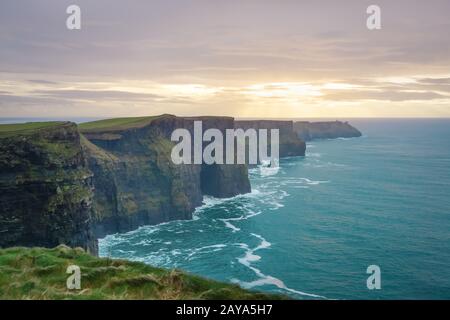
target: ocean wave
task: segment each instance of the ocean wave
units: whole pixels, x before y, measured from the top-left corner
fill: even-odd
[[[328,180],[311,180],[307,178],[299,178],[299,180],[309,185],[317,185],[327,183],[331,182]]]
[[[330,162],[316,161],[317,162],[313,162],[305,163],[304,166],[306,167],[321,168],[338,167],[342,168],[343,167],[347,167],[347,165]]]
[[[221,221],[226,225],[224,226],[232,230],[232,232],[236,232],[241,230],[241,229],[232,224],[230,221],[240,221],[249,219],[262,213],[261,211],[256,212],[244,205],[243,208],[246,212],[246,214],[238,217],[227,218],[219,219],[217,219]]]
[[[224,244],[215,244],[213,245],[204,246],[200,247],[191,249],[188,249],[189,253],[188,252],[187,258],[188,260],[192,260],[192,258],[196,255],[200,253],[202,254],[220,251],[228,245]]]
[[[236,232],[241,230],[241,229],[235,226],[231,223],[227,220],[229,219],[220,219],[223,223],[224,221],[225,227],[232,229],[232,232]]]
[[[287,287],[281,279],[268,275],[264,274],[261,270],[252,265],[252,263],[261,260],[261,256],[255,254],[256,251],[269,248],[271,247],[271,243],[264,238],[260,235],[253,233],[250,234],[260,240],[260,244],[253,248],[250,248],[248,244],[244,243],[240,243],[236,244],[236,245],[245,250],[245,256],[238,258],[238,262],[254,272],[258,279],[251,281],[242,281],[235,278],[231,279],[231,282],[238,284],[244,288],[251,289],[259,286],[268,285],[272,285],[278,288],[298,295],[321,299],[327,299],[326,297],[319,295],[308,293]]]
[[[275,167],[266,167],[262,166],[258,168],[260,169],[259,170],[260,174],[262,177],[271,176],[278,174],[280,170],[280,168],[279,166]]]
[[[319,153],[309,152],[311,153],[307,153],[306,156],[309,157],[320,158],[322,155]]]

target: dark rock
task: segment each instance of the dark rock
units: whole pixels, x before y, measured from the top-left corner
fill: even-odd
[[[193,137],[194,120],[202,120],[203,129],[216,128],[225,133],[225,129],[234,129],[234,118],[216,117],[182,118],[169,115],[163,115],[152,120],[146,125],[117,130],[115,128],[104,130],[83,130],[85,137],[83,145],[88,159],[89,167],[94,174],[95,197],[94,202],[95,208],[94,229],[96,236],[101,237],[109,233],[122,232],[134,229],[141,225],[152,224],[174,220],[191,219],[193,210],[202,203],[203,195],[211,195],[217,197],[230,197],[251,191],[246,165],[225,165],[187,164],[175,165],[171,160],[171,151],[174,143],[169,140],[172,133],[176,128],[184,128],[190,131]]]
[[[316,122],[300,121],[294,123],[294,129],[298,136],[305,141],[309,141],[315,139],[333,139],[342,137],[343,138],[359,137],[362,135],[360,131],[352,126],[347,122],[336,121],[322,122]]]
[[[282,157],[297,156],[304,156],[306,147],[305,142],[300,139],[294,131],[293,125],[293,121],[263,120],[240,120],[235,122],[235,128],[241,128],[245,130],[252,128],[257,130],[262,129],[279,129],[279,154],[280,158]],[[267,141],[270,142],[270,139]]]
[[[92,174],[87,167],[80,143],[80,137],[75,124],[71,123],[58,123],[36,131],[0,136],[0,247],[17,246],[36,246],[53,247],[59,244],[65,244],[74,247],[80,246],[94,254],[97,252],[97,243],[92,233],[90,224],[93,211]]]

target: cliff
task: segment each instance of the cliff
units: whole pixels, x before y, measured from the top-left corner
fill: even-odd
[[[96,240],[93,236],[90,226],[90,221],[93,211],[92,174],[88,168],[82,151],[79,134],[75,124],[67,122],[51,122],[47,123],[32,123],[16,125],[1,125],[0,130],[0,247],[19,246],[34,246],[53,247],[62,243],[75,247],[80,246],[95,254],[97,251]]]
[[[201,120],[205,131],[210,128],[219,129],[225,138],[225,129],[280,129],[280,157],[304,155],[305,143],[296,136],[292,121],[236,121],[229,117],[177,117],[170,114],[152,117],[121,118],[102,120],[77,125],[67,122],[32,123],[0,126],[0,247],[21,246],[34,246],[53,247],[59,244],[82,247],[94,254],[97,252],[96,239],[108,234],[132,230],[142,225],[155,224],[172,220],[191,219],[194,209],[201,205],[203,196],[228,197],[252,191],[248,176],[247,165],[208,164],[174,164],[171,158],[172,147],[176,144],[169,140],[174,129],[183,128],[194,134],[194,121]]]
[[[204,129],[217,128],[224,132],[228,128],[233,128],[234,123],[233,118],[219,117],[184,118],[166,115],[156,117],[125,118],[97,121],[80,125],[80,130],[86,138],[82,140],[89,166],[94,175],[93,180],[95,190],[94,205],[96,210],[93,225],[95,236],[101,237],[109,233],[122,232],[134,229],[141,225],[152,224],[179,219],[190,219],[195,208],[201,204],[203,195],[211,195],[217,197],[230,197],[238,194],[250,192],[250,183],[248,177],[247,167],[243,165],[175,165],[171,160],[171,151],[174,143],[170,141],[170,135],[176,128],[184,128],[193,133],[194,120],[202,120]]]
[[[240,165],[172,164],[171,151],[174,144],[170,139],[171,133],[178,128],[186,128],[193,133],[194,120],[202,120],[204,129],[215,128],[223,131],[234,128],[234,119],[225,117],[182,118],[168,115],[154,117],[108,119],[82,124],[78,129],[75,124],[67,122],[33,123],[0,126],[0,247],[20,246],[34,246],[53,247],[62,243],[73,247],[80,246],[95,254],[97,250],[96,239],[111,233],[130,231],[142,225],[182,219],[190,219],[195,208],[201,205],[203,196],[228,197],[251,191],[246,165]]]
[[[359,137],[362,135],[360,131],[351,125],[347,122],[335,121],[331,122],[316,122],[300,121],[294,123],[294,129],[298,136],[305,141],[309,141],[315,139],[333,139],[342,137],[343,138]]]
[[[252,128],[257,130],[262,129],[268,129],[269,132],[271,128],[272,129],[279,129],[279,157],[300,156],[304,156],[306,147],[305,142],[300,139],[297,135],[294,130],[294,125],[292,121],[263,120],[240,120],[235,122],[235,128],[241,128],[245,130]],[[270,138],[268,138],[268,142],[270,145]]]
[[[284,296],[260,293],[243,289],[236,285],[223,283],[207,279],[180,271],[157,268],[137,262],[122,260],[101,259],[88,254],[79,248],[73,249],[63,246],[52,249],[34,248],[30,249],[22,248],[16,248],[0,249],[0,299],[79,299],[112,299],[116,300],[131,299],[196,299],[221,299],[225,300],[238,299],[288,299]],[[80,267],[81,277],[81,290],[67,290],[66,281],[69,276],[66,272],[68,265],[76,265]]]

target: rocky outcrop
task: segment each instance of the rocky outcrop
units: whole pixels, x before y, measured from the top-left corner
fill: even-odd
[[[0,247],[17,246],[34,246],[53,247],[62,243],[75,247],[80,246],[95,254],[97,250],[96,240],[93,235],[90,226],[90,220],[93,213],[92,173],[87,167],[80,143],[80,137],[76,125],[72,123],[52,123],[42,126],[37,129],[29,129],[34,125],[28,124],[11,126],[0,132]]]
[[[272,129],[279,129],[279,157],[300,156],[304,156],[306,147],[305,142],[300,139],[294,131],[293,121],[262,120],[240,120],[235,122],[235,128],[241,128],[245,130],[252,128],[257,130],[262,129],[268,129],[269,132],[271,128]],[[268,139],[269,144],[271,139]]]
[[[246,165],[236,165],[174,164],[171,160],[171,151],[174,143],[169,140],[174,129],[183,128],[189,130],[193,136],[194,120],[202,120],[203,129],[216,128],[225,133],[225,129],[232,129],[234,125],[234,118],[217,117],[183,118],[170,115],[164,115],[128,125],[104,127],[99,123],[100,129],[96,126],[86,129],[80,127],[85,137],[84,146],[90,168],[94,175],[93,179],[95,190],[95,216],[93,226],[96,236],[101,237],[109,233],[122,232],[134,229],[141,225],[158,223],[173,220],[190,219],[195,208],[202,204],[203,194],[222,198],[250,192],[250,184]]]
[[[298,136],[305,141],[309,141],[315,139],[333,139],[342,137],[343,138],[360,137],[361,133],[359,130],[352,126],[347,122],[338,121],[328,122],[316,122],[300,121],[294,123],[294,129]]]

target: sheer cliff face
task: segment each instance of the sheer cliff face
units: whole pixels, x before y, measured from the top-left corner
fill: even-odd
[[[315,139],[328,139],[341,138],[359,137],[361,136],[361,132],[346,122],[337,121],[323,122],[313,122],[301,121],[294,123],[294,129],[298,136],[305,141],[309,141]]]
[[[202,165],[200,173],[200,185],[202,194],[222,198],[232,197],[238,194],[247,193],[251,191],[250,182],[248,178],[248,171],[246,165],[229,164],[215,164],[213,165]],[[234,129],[235,120],[230,117],[197,117],[193,118],[184,118],[184,126],[190,130],[193,136],[193,121],[202,121],[203,131],[212,128],[219,129],[225,138],[227,129]],[[226,153],[224,149],[224,157],[223,162],[225,163]]]
[[[33,131],[20,130],[12,134],[4,133],[0,134],[0,247],[17,246],[36,246],[53,247],[63,243],[74,247],[79,246],[84,248],[95,254],[97,250],[96,241],[90,228],[90,219],[93,213],[92,204],[92,175],[87,167],[80,143],[80,137],[75,124],[69,123],[53,124]]]
[[[195,208],[201,204],[203,195],[211,195],[217,197],[230,197],[238,194],[250,192],[250,185],[246,166],[230,165],[174,165],[171,159],[171,151],[174,143],[169,140],[174,129],[185,128],[193,133],[194,120],[202,120],[204,131],[208,128],[217,128],[223,131],[227,128],[233,128],[234,123],[232,118],[214,117],[190,118],[181,118],[167,115],[153,119],[147,123],[126,129],[105,129],[83,130],[83,147],[87,156],[89,167],[94,174],[93,179],[95,190],[94,202],[95,212],[93,227],[96,236],[101,237],[109,233],[126,231],[134,229],[141,225],[152,224],[179,219],[190,219]]]
[[[294,131],[292,121],[236,121],[228,117],[207,117],[187,118],[163,115],[155,117],[112,119],[80,125],[80,128],[69,122],[16,125],[0,128],[0,247],[17,246],[36,246],[53,247],[61,243],[74,247],[80,246],[95,254],[97,250],[96,239],[111,233],[128,231],[143,225],[181,219],[190,219],[195,208],[201,205],[203,196],[230,197],[251,191],[246,165],[173,164],[170,154],[175,143],[169,140],[173,131],[182,128],[189,130],[194,137],[194,121],[202,121],[203,131],[213,127],[222,131],[224,138],[226,129],[279,129],[280,157],[305,155],[305,144]],[[316,132],[308,126],[309,133]]]
[[[95,254],[97,250],[97,238],[113,232],[124,232],[144,225],[179,219],[190,219],[195,208],[201,205],[203,196],[228,197],[250,192],[250,184],[246,165],[201,165],[187,164],[175,165],[170,158],[174,143],[169,140],[173,130],[183,127],[193,132],[194,120],[202,120],[204,129],[217,128],[223,131],[234,128],[234,119],[221,117],[183,118],[167,115],[151,118],[144,118],[134,123],[135,119],[114,119],[112,126],[89,124],[82,129],[83,135],[74,123],[26,124],[0,128],[0,247],[18,246],[34,246],[53,247],[63,243],[73,247],[80,246]]]
[[[304,156],[306,147],[305,143],[300,139],[294,131],[293,125],[292,121],[261,120],[260,120],[243,120],[239,121],[235,121],[235,128],[241,128],[245,130],[252,128],[257,130],[262,129],[279,129],[279,157],[300,156]],[[270,139],[267,140],[270,142]]]

